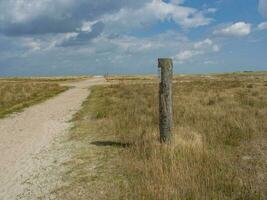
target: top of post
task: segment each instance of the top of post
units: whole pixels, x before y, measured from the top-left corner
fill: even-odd
[[[173,64],[172,59],[170,58],[159,58],[158,61],[158,65],[159,69],[160,67],[168,65],[168,66],[172,66]]]

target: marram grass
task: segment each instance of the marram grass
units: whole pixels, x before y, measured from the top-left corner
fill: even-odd
[[[120,83],[106,86],[98,86],[93,89],[90,96],[74,119],[74,127],[71,133],[70,141],[78,141],[73,151],[73,158],[71,168],[72,176],[66,175],[71,185],[60,192],[67,199],[79,191],[79,199],[177,199],[223,199],[266,199],[266,185],[267,105],[267,77],[265,73],[239,76],[238,74],[222,76],[190,76],[176,77],[173,89],[174,117],[174,137],[172,145],[163,145],[159,143],[158,122],[158,84],[139,79],[134,83],[119,77]],[[90,144],[95,141],[102,141],[102,145],[94,146]],[[95,170],[89,170],[93,165]],[[117,82],[114,77],[111,80]]]

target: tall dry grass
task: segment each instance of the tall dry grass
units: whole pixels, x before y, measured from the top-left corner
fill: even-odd
[[[23,108],[31,105],[42,100],[46,99],[59,93],[66,90],[68,88],[57,85],[59,84],[47,83],[39,83],[35,81],[32,81],[28,80],[26,81],[0,81],[0,117],[2,117],[12,112],[17,111]]]
[[[266,162],[267,146],[267,78],[265,73],[258,77],[236,76],[189,77],[177,77],[174,86],[174,141],[172,145],[163,145],[158,142],[158,84],[144,84],[140,79],[140,84],[127,84],[127,81],[122,81],[118,84],[107,86],[98,86],[94,88],[91,95],[84,105],[83,110],[78,113],[75,119],[75,127],[72,131],[71,138],[84,144],[82,150],[78,146],[74,152],[82,161],[84,165],[72,164],[72,171],[77,171],[79,178],[83,177],[82,182],[72,180],[72,186],[67,190],[74,190],[81,187],[83,188],[81,196],[91,197],[89,192],[93,188],[102,192],[101,188],[105,188],[104,192],[107,199],[255,199],[265,199],[267,184],[266,176],[267,170]],[[97,180],[97,186],[90,184],[91,178],[86,172],[90,164],[90,160],[83,159],[83,155],[91,154],[89,142],[94,138],[98,140],[111,140],[110,144],[111,148],[105,152],[105,162],[99,158],[98,162],[102,163],[99,173],[106,176],[95,176],[93,180]],[[104,154],[101,149],[96,151],[95,156]],[[106,182],[107,175],[112,182]],[[86,142],[89,147],[84,149]]]
[[[58,77],[0,77],[0,82],[30,82],[53,83],[69,82],[83,80],[88,78],[89,76],[60,76]]]

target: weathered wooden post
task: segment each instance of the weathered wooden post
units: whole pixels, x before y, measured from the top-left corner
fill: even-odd
[[[172,118],[172,86],[173,68],[173,64],[172,59],[166,58],[162,58],[158,59],[158,66],[160,69],[160,75],[159,96],[159,119],[160,125],[159,123],[160,135],[160,141],[164,143],[170,143],[172,138],[172,129],[173,125]]]

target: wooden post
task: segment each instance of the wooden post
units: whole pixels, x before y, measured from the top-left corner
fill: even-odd
[[[159,96],[159,119],[160,125],[159,123],[160,135],[160,141],[164,143],[170,143],[172,138],[172,128],[173,124],[172,119],[172,86],[173,68],[173,64],[172,59],[166,58],[162,58],[158,59],[158,66],[160,69],[160,75]]]

